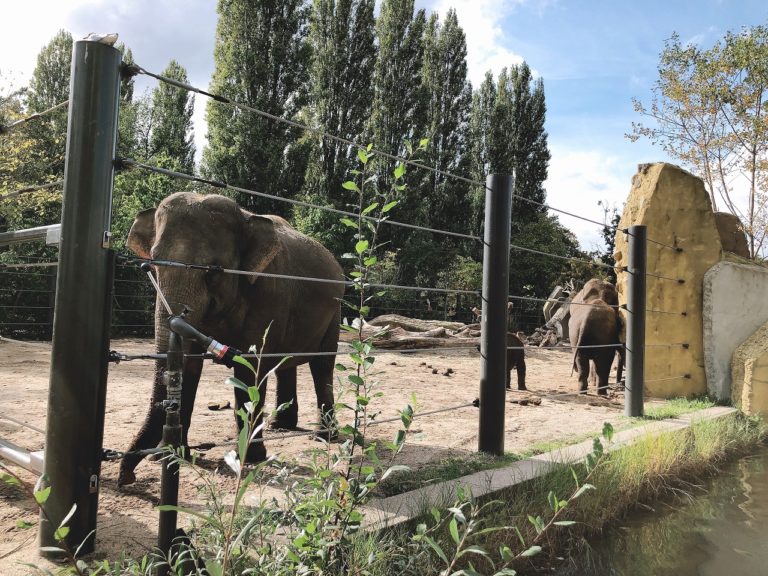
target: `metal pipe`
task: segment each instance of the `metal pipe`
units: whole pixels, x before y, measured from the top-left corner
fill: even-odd
[[[86,555],[94,550],[100,476],[109,348],[109,335],[114,254],[108,250],[118,112],[121,53],[113,47],[93,41],[79,41],[74,44],[71,70],[70,97],[65,164],[60,251],[53,333],[45,451],[45,479],[52,490],[40,520],[40,553],[47,557],[60,557],[52,548],[62,546],[53,535],[74,504],[78,507],[68,523],[67,547]]]
[[[502,455],[504,451],[505,389],[507,370],[507,303],[509,267],[511,213],[511,202],[514,176],[493,174],[488,176],[486,185],[485,222],[482,297],[481,332],[481,372],[480,395],[479,435],[478,450],[495,455]]]
[[[166,371],[164,377],[167,388],[167,396],[164,402],[166,413],[166,420],[163,430],[162,442],[164,446],[177,450],[182,444],[182,430],[180,418],[183,360],[182,337],[171,330],[169,337]],[[160,499],[161,507],[169,506],[174,507],[178,506],[179,473],[179,466],[176,460],[165,456],[162,461]],[[159,513],[158,547],[171,564],[173,553],[172,546],[176,536],[177,524],[177,511],[173,509],[161,509]],[[164,576],[169,573],[170,566],[162,563],[156,570],[157,576]]]
[[[644,414],[643,398],[644,386],[645,324],[646,305],[647,229],[645,225],[629,226],[628,256],[627,313],[626,359],[627,367],[627,374],[624,413],[627,416],[638,417]]]
[[[44,458],[42,452],[30,452],[4,439],[0,439],[0,457],[8,460],[28,470],[37,474],[42,474],[44,469]]]
[[[47,244],[59,244],[61,223],[50,225],[0,233],[0,246],[7,246],[15,244],[41,240],[45,240]]]

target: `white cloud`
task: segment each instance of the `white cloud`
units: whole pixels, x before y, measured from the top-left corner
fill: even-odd
[[[549,168],[549,175],[544,185],[547,191],[547,203],[552,206],[602,223],[604,214],[597,201],[607,202],[609,206],[616,205],[620,212],[631,187],[632,168],[628,167],[617,157],[606,154],[598,150],[580,150],[552,145],[550,147],[552,156]],[[560,220],[563,225],[573,231],[578,238],[583,249],[590,250],[603,247],[600,227],[595,224],[569,216],[553,212]]]
[[[489,69],[497,76],[501,68],[523,63],[523,56],[504,46],[504,31],[502,23],[516,7],[526,3],[526,0],[514,0],[502,2],[495,0],[438,0],[429,7],[438,12],[442,19],[451,7],[455,9],[461,26],[465,32],[467,41],[467,61],[470,81],[475,88],[479,85]]]

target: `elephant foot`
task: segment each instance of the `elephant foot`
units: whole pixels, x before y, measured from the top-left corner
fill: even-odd
[[[282,418],[278,417],[270,422],[269,427],[273,430],[296,430],[298,426],[297,418]]]
[[[520,386],[518,386],[518,391],[526,391],[528,390],[526,386],[524,385]]]
[[[267,452],[263,442],[259,442],[250,444],[246,453],[246,463],[254,464],[257,463],[262,462],[267,459]]]
[[[118,487],[129,485],[135,483],[136,477],[134,471],[121,468],[119,474],[117,482]]]

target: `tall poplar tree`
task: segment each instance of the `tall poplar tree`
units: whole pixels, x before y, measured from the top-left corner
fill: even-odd
[[[60,29],[47,45],[38,53],[36,66],[32,74],[27,95],[28,112],[41,112],[68,99],[73,42],[71,33]],[[64,176],[64,158],[67,123],[67,109],[60,109],[43,117],[28,127],[29,132],[42,148],[40,153],[49,159],[48,175]]]
[[[376,57],[375,47],[374,0],[315,0],[312,7],[309,38],[313,56],[310,72],[310,97],[308,112],[312,125],[328,133],[365,144],[365,125],[370,115],[373,96],[372,76]],[[349,171],[358,167],[357,152],[355,148],[328,138],[316,137],[313,141],[306,178],[307,198],[313,202],[348,210],[349,203],[354,201],[353,194],[342,188],[342,183],[349,178]],[[303,230],[322,240],[332,250],[340,252],[349,245],[343,229],[335,225],[339,216],[315,209],[300,210],[298,223]]]
[[[179,89],[161,82],[155,89],[152,95],[152,119],[151,134],[149,140],[149,148],[153,156],[164,156],[175,161],[178,168],[185,172],[190,173],[194,170],[195,147],[193,138],[192,117],[194,109],[194,95],[184,90]],[[186,83],[188,82],[186,70],[176,60],[172,60],[161,75]]]
[[[215,69],[210,88],[212,92],[277,116],[291,118],[295,116],[305,101],[309,46],[307,41],[308,9],[303,0],[220,0],[218,4],[218,20],[214,55]],[[287,182],[295,186],[291,171],[296,160],[294,146],[302,135],[293,128],[245,110],[241,110],[213,100],[208,104],[208,146],[203,153],[203,173],[235,185],[282,196],[293,196],[297,191],[283,189]],[[236,200],[246,207],[262,213],[268,212],[286,215],[289,211],[286,204],[237,193]]]

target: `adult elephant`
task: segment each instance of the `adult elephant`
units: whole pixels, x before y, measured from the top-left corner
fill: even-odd
[[[339,332],[340,302],[345,287],[340,283],[307,281],[157,265],[154,270],[161,289],[176,315],[188,307],[186,321],[203,333],[221,342],[242,350],[261,344],[265,330],[270,329],[262,353],[287,352],[295,355],[277,368],[277,405],[292,401],[291,407],[277,415],[276,427],[295,428],[297,424],[296,366],[308,362],[313,377],[321,426],[333,419],[333,374],[335,355],[300,356],[301,353],[336,352]],[[127,246],[142,258],[190,263],[245,271],[343,281],[343,271],[330,252],[317,242],[300,233],[279,216],[257,215],[243,210],[232,200],[223,196],[179,192],[164,199],[157,208],[143,211],[137,215],[128,236]],[[160,442],[165,415],[159,404],[167,396],[163,378],[165,363],[157,363],[150,405],[143,425],[131,444],[128,452],[155,447]],[[184,364],[181,412],[182,440],[185,446],[203,361],[197,358],[187,358]],[[155,311],[155,335],[157,352],[167,352],[169,332],[167,312],[158,298]],[[143,457],[128,453],[121,462],[118,484],[123,485],[135,482],[134,469]],[[266,450],[262,441],[249,446],[247,461],[254,462],[266,459]],[[251,387],[255,382],[254,373],[237,363],[234,368],[235,376]],[[262,358],[258,380],[279,364],[279,358]],[[248,399],[245,391],[234,389],[236,412]],[[196,343],[184,341],[185,353],[203,352]],[[266,389],[262,386],[258,411],[263,407]],[[238,428],[243,425],[236,416]]]
[[[590,279],[570,303],[569,338],[574,350],[573,365],[578,374],[580,391],[587,391],[592,366],[597,380],[597,393],[606,396],[610,372],[614,357],[618,352],[617,381],[621,381],[624,359],[624,351],[621,345],[621,334],[622,322],[618,307],[618,295],[614,285],[599,279]]]

